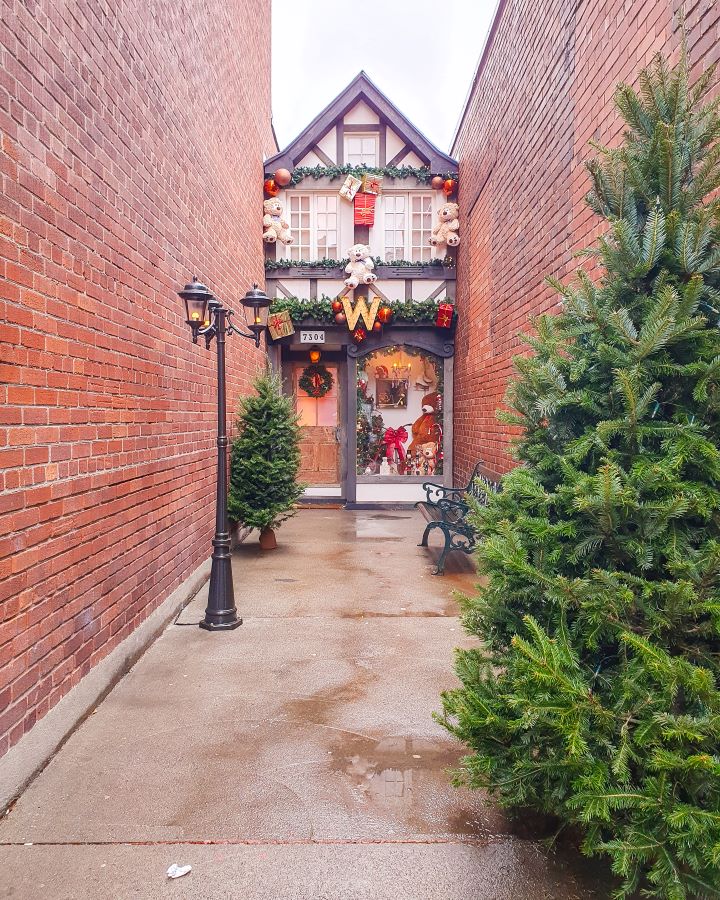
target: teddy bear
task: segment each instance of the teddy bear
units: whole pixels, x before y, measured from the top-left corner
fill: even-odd
[[[421,446],[430,442],[438,443],[441,432],[441,428],[437,421],[436,416],[440,413],[441,400],[440,396],[436,391],[425,395],[422,399],[422,413],[412,425],[412,433],[413,439],[407,450],[409,456],[417,454]]]
[[[288,222],[282,218],[283,206],[281,202],[274,198],[272,198],[264,201],[263,207],[264,209],[263,224],[264,229],[263,240],[267,243],[273,244],[278,240],[284,244],[292,244],[294,239],[290,232]]]
[[[344,282],[347,287],[351,288],[355,288],[360,284],[372,284],[377,280],[377,276],[371,271],[374,267],[374,264],[370,254],[370,248],[362,244],[355,244],[348,251],[349,261],[345,268],[345,272],[350,276]]]
[[[433,229],[429,242],[433,246],[439,247],[445,245],[448,247],[455,247],[459,245],[460,239],[457,233],[459,229],[459,222],[458,218],[459,208],[459,204],[452,202],[448,202],[439,209],[437,214],[438,222]]]
[[[420,445],[419,449],[420,453],[419,466],[419,470],[418,474],[431,476],[435,474],[437,465],[437,457],[438,443],[431,441]]]

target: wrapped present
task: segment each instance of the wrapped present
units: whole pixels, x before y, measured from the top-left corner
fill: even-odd
[[[362,190],[364,193],[376,195],[381,194],[383,181],[384,176],[375,174],[365,173],[362,178]]]
[[[288,309],[283,311],[270,313],[268,320],[268,328],[271,338],[275,340],[294,334],[295,330]]]
[[[441,302],[438,306],[435,325],[440,328],[451,328],[453,323],[454,305],[448,302]]]
[[[362,183],[360,179],[352,175],[348,174],[339,192],[340,196],[349,201],[353,200]]]
[[[354,199],[354,225],[374,226],[375,210],[377,196],[373,194],[363,193],[357,193]]]

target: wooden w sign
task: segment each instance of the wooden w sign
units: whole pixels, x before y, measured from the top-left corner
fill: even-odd
[[[352,332],[356,327],[359,320],[361,317],[368,331],[372,330],[380,304],[381,298],[377,296],[373,298],[369,310],[364,297],[357,298],[353,308],[350,301],[347,297],[342,298],[343,307],[347,321],[348,329]]]

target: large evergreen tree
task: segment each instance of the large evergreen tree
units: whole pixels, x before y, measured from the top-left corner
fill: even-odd
[[[610,226],[593,251],[595,272],[579,271],[572,287],[554,284],[561,295],[560,314],[536,319],[531,356],[515,360],[518,374],[509,389],[506,421],[520,427],[516,450],[521,465],[503,479],[503,490],[474,514],[482,538],[478,556],[487,584],[464,604],[464,625],[485,643],[481,649],[456,653],[461,687],[444,695],[443,723],[472,749],[459,776],[472,786],[488,788],[504,806],[532,806],[584,827],[584,852],[609,854],[622,883],[616,896],[628,896],[640,886],[656,897],[720,896],[720,201],[719,102],[706,103],[712,70],[690,88],[686,58],[673,70],[659,57],[639,78],[639,92],[621,84],[615,101],[628,126],[620,149],[597,148],[588,203]]]
[[[237,435],[231,446],[230,481],[228,508],[230,518],[252,528],[264,529],[276,527],[294,513],[296,503],[306,486],[298,481],[300,461],[299,444],[301,429],[292,399],[282,394],[280,377],[267,371],[254,381],[255,393],[242,399],[237,424]]]

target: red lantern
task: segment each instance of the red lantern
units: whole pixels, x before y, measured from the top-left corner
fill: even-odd
[[[382,331],[383,326],[381,322],[376,320],[373,324],[373,331],[378,333]]]
[[[355,343],[360,344],[366,339],[367,335],[367,331],[361,327],[357,327],[352,333],[352,337]]]
[[[377,316],[378,320],[384,325],[389,324],[392,319],[393,315],[393,310],[388,306],[382,306],[378,311]]]
[[[441,176],[437,175],[431,179],[431,187],[435,190],[439,190],[444,186],[444,180]]]
[[[338,324],[344,324],[346,321],[346,315],[342,312],[340,312],[335,315],[335,322]]]
[[[454,179],[449,178],[444,181],[442,187],[443,192],[447,197],[451,196],[455,192],[457,183]]]
[[[275,197],[279,194],[280,188],[272,178],[271,178],[264,181],[264,190],[267,195],[271,197]]]
[[[334,314],[339,313],[343,311],[343,306],[342,301],[336,300],[332,302],[331,307]]]
[[[453,322],[454,308],[453,304],[447,302],[443,302],[438,305],[438,310],[436,318],[436,326],[440,328],[450,328]]]
[[[284,168],[280,168],[275,172],[274,176],[274,180],[277,185],[284,187],[291,183],[292,176],[290,171]]]

